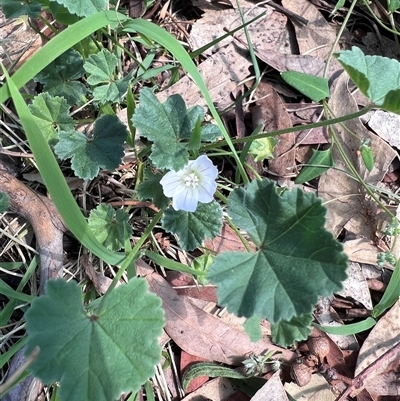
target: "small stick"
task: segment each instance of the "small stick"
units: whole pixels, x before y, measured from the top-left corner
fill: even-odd
[[[373,372],[379,370],[379,366],[380,367],[391,360],[396,354],[400,352],[400,341],[395,346],[383,354],[366,368],[355,377],[352,381],[352,384],[334,401],[345,401],[350,394],[355,390],[361,390],[364,386],[364,382],[367,377]]]
[[[271,0],[264,2],[287,16],[295,19],[299,22],[305,25],[307,25],[309,21],[303,17],[297,14],[292,12],[293,11],[288,10],[281,6],[275,3],[274,1]]]

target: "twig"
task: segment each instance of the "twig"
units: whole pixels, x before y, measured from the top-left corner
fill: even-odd
[[[396,354],[400,352],[400,341],[395,346],[383,354],[372,363],[355,377],[352,381],[352,384],[334,401],[345,401],[350,394],[354,391],[360,392],[364,386],[364,382],[372,372],[376,373],[378,371],[388,363],[390,362],[390,360],[396,356]]]
[[[36,193],[9,173],[10,169],[0,161],[0,191],[4,192],[10,197],[10,209],[23,216],[30,222],[34,230],[38,246],[40,273],[40,294],[44,293],[45,285],[50,278],[62,277],[63,261],[63,233],[67,230],[63,222],[51,200]],[[39,380],[30,375],[14,387],[10,391],[6,396],[1,399],[4,401],[33,401],[37,399],[37,395],[41,390],[43,386]],[[8,376],[12,375],[26,363],[26,359],[24,355],[25,347],[22,347],[14,356],[11,361]]]
[[[309,21],[303,17],[277,4],[271,0],[270,1],[266,1],[265,3],[272,7],[291,18],[292,18],[305,25],[307,25]]]

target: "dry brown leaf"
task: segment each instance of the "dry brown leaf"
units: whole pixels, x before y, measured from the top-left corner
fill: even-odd
[[[367,122],[369,127],[380,137],[391,145],[397,148],[400,148],[400,138],[399,134],[400,128],[400,116],[394,113],[384,111],[379,109],[370,112],[363,118],[363,122]]]
[[[252,45],[258,52],[273,51],[283,53],[290,53],[290,48],[288,40],[288,32],[286,26],[287,19],[284,15],[273,10],[273,8],[267,6],[264,8],[258,7],[254,7],[250,9],[243,9],[244,19],[248,21],[256,17],[266,11],[266,15],[247,26]],[[239,11],[235,9],[227,9],[229,10],[212,11],[206,12],[193,26],[191,32],[191,37],[196,49],[203,47],[217,38],[226,34],[226,31],[230,31],[238,27],[243,24]],[[210,54],[232,42],[234,39],[230,35],[210,49],[204,54]],[[241,30],[235,34],[235,38],[239,41],[247,44],[245,33]]]
[[[366,309],[371,310],[373,309],[372,301],[371,296],[367,282],[360,265],[354,262],[350,262],[346,271],[348,278],[342,283],[343,289],[337,293],[345,298],[350,298],[355,300],[361,303]]]
[[[289,115],[286,111],[282,101],[280,97],[269,83],[260,83],[255,92],[255,98],[261,100],[257,100],[256,104],[262,108],[262,115],[265,121],[264,130],[267,132],[271,132],[276,130],[288,128],[292,126],[291,119]],[[295,133],[289,133],[276,137],[279,141],[274,150],[274,159],[269,160],[268,167],[269,171],[277,176],[284,177],[291,173],[295,164],[295,152],[294,148],[295,140]]]
[[[142,260],[137,260],[137,273],[146,277],[151,290],[163,300],[163,306],[165,313],[166,325],[164,329],[177,345],[188,353],[214,361],[230,364],[238,364],[251,353],[261,354],[267,350],[273,350],[281,353],[282,359],[291,361],[295,358],[295,354],[288,350],[283,349],[265,341],[260,341],[253,344],[245,333],[233,329],[216,317],[209,314],[192,304],[186,296],[178,296],[166,280],[156,273]]]
[[[327,22],[325,18],[319,11],[317,7],[312,4],[309,0],[282,0],[282,5],[287,9],[305,18],[309,21],[307,25],[300,23],[293,19],[292,22],[294,26],[300,53],[301,55],[308,54],[326,59],[331,49],[332,43],[335,41],[337,28]]]
[[[360,349],[355,374],[356,376],[383,354],[400,342],[399,332],[400,334],[400,301],[397,301],[389,311],[377,323],[372,330]],[[380,396],[391,395],[398,395],[400,392],[400,386],[397,380],[392,381],[393,373],[397,376],[397,372],[399,368],[399,353],[387,363],[376,367],[373,373],[364,380],[366,390],[372,395]],[[379,384],[379,390],[375,386]],[[356,395],[353,392],[352,396]]]
[[[320,177],[318,188],[318,194],[326,203],[328,210],[326,227],[337,237],[344,227],[347,230],[373,240],[377,229],[377,208],[375,202],[368,198],[362,186],[355,180],[339,170],[348,171],[335,146],[333,155],[337,169],[330,169]],[[396,154],[392,148],[380,138],[367,130],[358,118],[345,122],[347,128],[357,137],[352,136],[340,125],[335,126],[338,138],[346,153],[362,178],[369,184],[376,185],[383,178]],[[347,87],[349,77],[343,73],[338,79],[333,89],[329,103],[331,109],[335,116],[343,116],[359,110]],[[366,138],[370,139],[375,160],[374,169],[370,173],[365,167],[357,151],[362,141]]]
[[[294,383],[286,383],[284,388],[295,400],[302,401],[334,401],[336,397],[331,390],[331,386],[327,382],[325,378],[319,374],[313,374],[311,380],[306,386],[300,387]]]
[[[220,253],[226,251],[239,251],[246,252],[246,249],[243,244],[234,231],[228,224],[224,223],[221,232],[213,239],[206,239],[204,242],[205,247],[217,253]],[[256,247],[250,243],[251,250],[256,250]]]
[[[280,72],[287,71],[294,71],[301,72],[322,77],[323,75],[326,63],[322,58],[310,55],[298,55],[284,54],[271,51],[266,51],[262,52],[260,51],[255,54],[263,61],[275,69]],[[330,78],[337,76],[343,69],[343,68],[336,59],[332,59],[328,68],[327,77]]]
[[[377,265],[377,254],[382,251],[370,240],[366,238],[359,238],[343,242],[344,251],[347,255],[350,261],[366,264],[373,265]],[[384,267],[386,268],[393,269],[393,267],[385,261]]]
[[[88,255],[84,254],[80,259],[80,262],[82,265],[86,274],[92,282],[97,292],[102,295],[106,293],[112,281],[109,277],[107,277],[102,274],[96,272],[92,264],[89,260]],[[116,286],[120,285],[119,281]]]
[[[288,401],[288,398],[280,378],[280,371],[276,371],[271,377],[266,384],[261,387],[251,399],[251,401]]]
[[[248,76],[251,63],[248,58],[247,52],[236,48],[232,43],[215,54],[199,65],[198,69],[210,93],[212,99],[216,107],[221,110],[225,108],[231,104],[230,94],[244,78]],[[178,93],[183,97],[187,107],[198,105],[205,107],[206,103],[196,85],[187,75],[169,88],[159,93],[157,97],[163,103],[170,95]]]

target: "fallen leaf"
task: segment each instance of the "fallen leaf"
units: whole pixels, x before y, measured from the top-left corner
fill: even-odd
[[[216,361],[228,364],[238,364],[251,353],[261,354],[267,350],[273,350],[280,353],[283,360],[294,360],[296,355],[292,352],[262,340],[256,343],[252,343],[244,332],[233,329],[216,317],[209,314],[192,304],[188,298],[177,294],[163,277],[156,273],[142,260],[137,260],[137,274],[146,276],[151,291],[161,297],[165,314],[166,325],[164,329],[180,348],[193,355],[202,357],[212,361]]]
[[[397,301],[392,307],[377,323],[372,330],[363,344],[360,350],[355,371],[355,375],[359,374],[372,363],[377,360],[380,356],[399,343],[400,321],[400,301]],[[399,366],[399,353],[385,363],[378,366],[364,381],[365,388],[371,395],[380,396],[392,395],[393,387],[396,392],[394,395],[400,394],[400,386],[397,380],[393,380],[393,372],[397,378],[397,373]],[[359,391],[351,393],[353,397]],[[379,382],[379,390],[375,387]]]
[[[331,386],[327,382],[324,377],[319,374],[313,374],[311,380],[306,386],[300,387],[294,383],[285,383],[284,389],[297,401],[334,401],[336,397],[331,390]]]
[[[230,94],[244,78],[249,75],[249,68],[251,65],[247,52],[238,48],[232,43],[209,58],[199,65],[198,69],[209,91],[215,105],[220,110],[224,109],[231,104]],[[185,101],[187,107],[198,105],[205,107],[206,103],[197,86],[186,74],[182,79],[167,89],[157,94],[158,99],[163,103],[170,95],[179,93]]]
[[[362,304],[367,310],[372,310],[373,308],[371,297],[369,289],[367,282],[360,265],[354,262],[350,262],[346,272],[348,276],[343,283],[343,289],[337,293],[345,298],[350,298],[355,300]]]
[[[287,18],[282,14],[277,12],[270,6],[263,7],[253,7],[249,9],[243,9],[244,18],[246,22],[265,12],[266,14],[247,26],[252,46],[260,52],[270,50],[285,53],[290,53],[290,48],[288,38],[288,32],[286,26]],[[219,37],[225,35],[227,31],[231,31],[243,24],[239,10],[235,9],[226,9],[228,10],[208,11],[193,25],[191,32],[191,37],[195,45],[195,49],[202,47]],[[207,51],[206,54],[210,54],[232,42],[234,40],[231,35]],[[235,38],[246,45],[248,43],[243,29],[235,34]]]
[[[318,194],[326,203],[328,210],[326,227],[337,237],[343,228],[352,233],[358,233],[371,240],[375,239],[377,226],[377,207],[375,202],[368,197],[363,187],[354,179],[341,171],[349,171],[335,147],[333,151],[333,156],[337,168],[329,170],[319,178]],[[338,138],[347,155],[361,176],[368,184],[375,185],[384,177],[392,161],[396,156],[396,152],[380,138],[367,130],[358,118],[345,122],[346,127],[356,136],[351,135],[340,125],[335,126]],[[358,111],[357,105],[348,90],[348,74],[342,74],[338,79],[333,89],[329,105],[334,115],[338,117]],[[357,153],[362,140],[366,138],[370,139],[375,161],[374,169],[370,173],[365,167],[361,158]]]
[[[292,126],[291,119],[284,107],[282,100],[270,84],[266,83],[260,83],[255,92],[255,98],[258,99],[256,103],[261,107],[263,117],[265,121],[264,131],[268,132],[288,128]],[[295,140],[295,133],[289,133],[276,137],[279,141],[274,150],[274,159],[269,160],[268,165],[268,169],[274,174],[280,177],[284,177],[291,173],[295,165],[295,152],[294,148]]]
[[[280,378],[280,371],[276,371],[263,387],[257,391],[257,392],[251,399],[251,401],[288,401],[288,398]]]
[[[300,52],[300,54],[304,54],[312,52],[312,56],[317,56],[326,59],[329,54],[332,45],[335,41],[337,32],[337,27],[328,23],[324,16],[319,11],[317,7],[312,4],[309,0],[298,0],[294,1],[290,0],[282,0],[282,6],[291,11],[305,18],[309,21],[307,25],[297,22],[294,18],[292,21],[296,33],[296,37]]]
[[[205,247],[213,251],[218,254],[222,252],[229,251],[239,251],[246,252],[246,249],[241,241],[235,232],[228,224],[224,223],[221,231],[213,240],[207,239],[204,242]],[[253,251],[257,248],[253,244],[249,243],[250,246]]]
[[[388,112],[378,109],[379,110],[374,110],[366,114],[362,120],[366,122],[371,129],[384,140],[389,143],[392,147],[400,148],[400,138],[399,134],[400,128],[400,116],[394,113]]]

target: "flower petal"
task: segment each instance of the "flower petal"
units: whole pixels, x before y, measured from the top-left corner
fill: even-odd
[[[189,212],[193,212],[197,209],[199,195],[199,191],[196,189],[185,187],[185,190],[181,192],[173,197],[173,203],[172,205],[175,210],[181,210]]]
[[[215,180],[217,178],[218,174],[218,170],[213,164],[211,160],[205,155],[201,155],[194,161],[190,165],[190,169],[197,172],[201,177],[207,178],[211,180]]]
[[[214,194],[216,190],[218,184],[214,181],[202,180],[198,188],[199,195],[198,200],[203,203],[207,203],[211,202],[214,198]]]
[[[183,190],[185,186],[182,182],[182,170],[178,172],[172,171],[170,171],[164,175],[160,181],[161,186],[162,184],[164,195],[168,197],[172,197]]]

